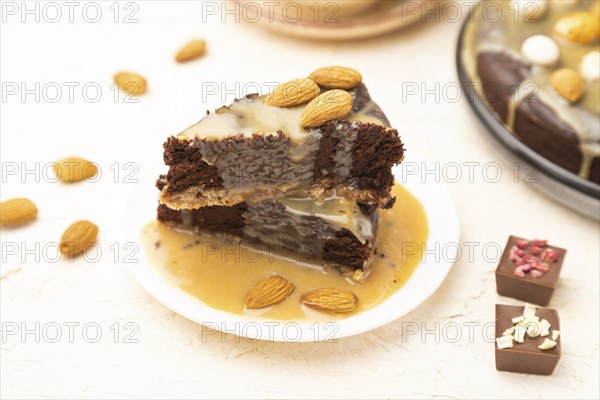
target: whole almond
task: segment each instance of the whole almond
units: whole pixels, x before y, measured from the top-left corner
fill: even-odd
[[[292,293],[295,288],[293,284],[281,276],[275,275],[263,281],[253,288],[250,291],[247,295],[245,301],[246,308],[251,309],[259,309],[280,303],[288,297]]]
[[[0,203],[0,224],[5,225],[18,225],[32,220],[36,218],[38,210],[35,204],[30,200],[26,198],[13,198]]]
[[[204,40],[193,40],[180,49],[176,55],[174,59],[178,62],[185,62],[199,58],[205,54],[206,44]]]
[[[77,157],[69,157],[64,159],[57,161],[53,166],[56,175],[59,180],[69,183],[78,182],[92,177],[96,175],[98,171],[97,165],[90,161]]]
[[[581,98],[585,91],[585,83],[577,71],[569,68],[563,68],[557,70],[551,75],[550,82],[557,92],[564,98],[571,102],[575,102]]]
[[[588,44],[600,39],[600,21],[599,16],[591,12],[573,12],[562,17],[557,21],[554,28],[554,32],[559,36],[570,41],[581,44]]]
[[[70,226],[67,229],[63,234],[60,243],[60,249],[61,253],[70,255],[72,257],[81,253],[89,247],[93,243],[94,243],[98,234],[99,230],[97,226],[91,222],[85,220],[81,220],[74,223]]]
[[[362,77],[360,73],[352,68],[340,66],[330,66],[318,69],[310,74],[309,77],[321,87],[327,89],[344,89],[346,90],[354,88],[362,82]]]
[[[592,5],[590,9],[590,12],[599,17],[600,17],[600,1],[598,0],[596,0]]]
[[[121,72],[114,75],[114,80],[117,85],[124,91],[132,95],[140,95],[146,92],[147,87],[147,83],[146,79],[142,76],[136,73],[130,72]]]
[[[320,94],[320,88],[312,79],[305,78],[291,80],[277,87],[265,98],[264,103],[270,106],[281,107],[290,107],[300,105],[309,102]]]
[[[323,93],[318,96],[307,104],[300,118],[300,125],[303,127],[316,127],[334,119],[344,117],[351,111],[353,102],[352,96],[344,90],[339,90],[335,89]]]
[[[311,291],[303,295],[301,299],[302,303],[311,308],[320,311],[335,313],[348,313],[353,311],[357,308],[359,300],[353,292],[340,290],[331,288],[324,288]]]

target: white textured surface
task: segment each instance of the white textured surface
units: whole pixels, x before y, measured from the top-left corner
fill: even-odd
[[[463,99],[458,101],[412,96],[399,100],[403,82],[444,87],[455,88],[454,45],[460,25],[448,22],[413,27],[386,37],[349,44],[303,42],[274,35],[253,26],[233,23],[222,24],[215,17],[202,24],[200,4],[189,2],[139,2],[138,24],[114,24],[108,2],[102,5],[106,17],[97,24],[86,23],[76,12],[76,23],[21,23],[14,17],[1,25],[1,79],[3,83],[98,82],[105,94],[96,104],[84,101],[79,90],[73,103],[64,98],[57,103],[9,98],[1,103],[1,163],[46,163],[75,153],[100,163],[103,174],[99,182],[66,186],[25,177],[25,181],[3,174],[2,199],[24,195],[37,202],[40,212],[37,222],[17,230],[1,230],[3,246],[14,242],[21,250],[54,242],[74,219],[87,218],[99,224],[102,256],[97,263],[35,261],[36,254],[8,257],[2,248],[1,313],[3,333],[14,323],[32,328],[37,321],[53,336],[51,321],[63,325],[63,337],[56,343],[17,335],[2,337],[0,378],[2,398],[60,398],[333,397],[338,398],[447,397],[598,397],[599,234],[598,223],[587,220],[547,199],[527,183],[513,181],[512,161],[502,157]],[[125,245],[118,231],[125,192],[135,188],[135,183],[113,182],[112,164],[133,162],[142,167],[161,157],[161,145],[167,135],[175,134],[196,121],[207,108],[214,108],[236,96],[202,98],[202,81],[213,81],[232,89],[236,83],[285,81],[327,64],[348,64],[361,71],[372,94],[401,133],[408,149],[415,148],[427,158],[444,163],[479,163],[471,183],[464,167],[462,180],[449,184],[460,209],[464,242],[479,242],[471,261],[466,250],[439,291],[407,317],[369,333],[331,343],[290,344],[251,342],[207,331],[160,306],[137,285],[124,262],[123,249],[115,264],[112,244]],[[503,244],[510,233],[528,237],[542,237],[569,250],[558,288],[550,305],[560,311],[563,355],[552,378],[496,372],[492,341],[483,340],[482,326],[493,321],[494,303],[521,304],[495,294],[494,262],[485,260],[480,248],[487,242]],[[110,87],[112,73],[122,69],[138,71],[149,80],[149,93],[136,104],[114,103]],[[181,44],[197,36],[208,40],[208,54],[202,61],[176,66],[171,57]],[[462,338],[456,344],[433,335],[407,334],[415,327],[444,332],[453,340],[457,324],[462,327]],[[79,328],[89,321],[99,324],[104,334],[96,344],[85,341]],[[488,162],[502,166],[502,178],[493,184],[482,178],[481,167]],[[136,343],[124,343],[125,323],[137,324]],[[65,323],[80,323],[70,344]],[[109,327],[120,322],[121,334],[117,344]],[[469,323],[475,324],[473,341],[468,338]]]

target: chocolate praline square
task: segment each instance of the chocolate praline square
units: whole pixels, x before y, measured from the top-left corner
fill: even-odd
[[[551,338],[550,335],[543,337],[539,336],[534,338],[525,335],[525,343],[514,343],[512,348],[503,349],[499,349],[494,342],[496,369],[500,371],[535,374],[540,375],[551,375],[553,372],[561,356],[561,336],[556,339],[556,346],[547,350],[542,350],[537,347],[547,338]],[[505,330],[514,326],[512,318],[523,315],[524,307],[520,306],[513,306],[496,304],[496,338],[499,338]],[[559,317],[556,310],[547,308],[537,308],[536,313],[540,320],[545,319],[551,324],[550,333],[554,330],[560,331]]]
[[[554,261],[548,260],[539,260],[549,266],[549,270],[539,277],[535,277],[530,271],[524,273],[524,276],[517,276],[515,272],[519,266],[515,261],[511,260],[511,249],[519,241],[526,241],[528,240],[514,236],[510,236],[501,258],[498,266],[496,270],[496,281],[498,294],[509,297],[544,306],[548,305],[554,291],[556,287],[560,272],[566,252],[564,249],[549,245],[542,248],[543,251],[547,249],[556,251],[556,256]],[[530,255],[541,259],[541,254],[530,254],[533,244],[522,250],[526,253],[522,256]]]

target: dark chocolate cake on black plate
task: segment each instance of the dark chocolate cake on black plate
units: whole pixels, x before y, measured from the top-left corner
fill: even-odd
[[[589,181],[600,185],[600,20],[598,0],[563,1],[553,0],[513,0],[493,3],[501,11],[497,17],[492,18],[484,12],[486,3],[475,9],[463,36],[463,62],[475,85],[476,89],[508,129],[528,147],[556,165]]]

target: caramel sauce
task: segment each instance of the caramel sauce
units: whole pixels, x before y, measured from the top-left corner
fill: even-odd
[[[157,221],[150,222],[143,230],[142,235],[144,247],[154,267],[158,269],[165,278],[186,292],[213,308],[237,314],[248,314],[283,320],[333,318],[303,306],[300,301],[302,294],[314,289],[328,287],[353,291],[359,299],[358,312],[373,308],[394,293],[406,283],[420,262],[428,235],[428,226],[425,211],[417,199],[397,183],[391,192],[397,199],[394,209],[381,211],[377,250],[370,274],[364,283],[355,283],[341,276],[339,272],[299,263],[286,257],[223,241],[207,235],[195,235],[171,229]],[[260,310],[244,310],[244,300],[249,290],[258,283],[273,274],[280,274],[295,285],[295,291],[282,303]],[[403,243],[416,244],[420,250],[403,253]]]

